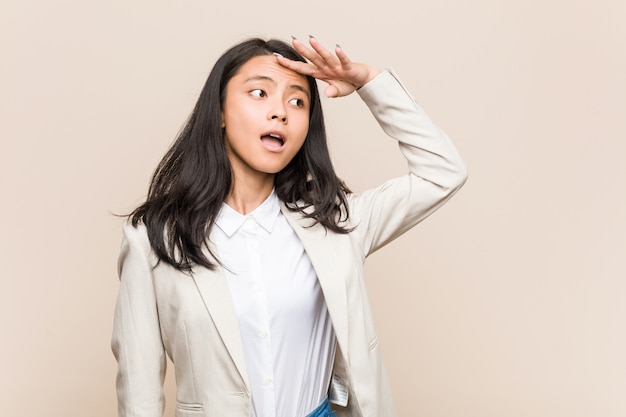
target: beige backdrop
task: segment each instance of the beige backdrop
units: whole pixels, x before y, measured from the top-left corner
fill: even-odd
[[[623,0],[567,1],[426,0],[346,1],[165,1],[4,0],[0,7],[1,200],[0,205],[0,414],[7,416],[114,416],[116,408],[114,378],[116,365],[109,347],[113,308],[118,286],[115,268],[123,221],[110,214],[127,212],[143,200],[152,171],[192,107],[213,62],[226,47],[248,36],[280,37],[316,35],[326,45],[339,42],[354,59],[394,68],[432,117],[454,139],[470,167],[470,182],[449,204],[417,228],[372,257],[368,265],[373,305],[399,410],[402,416],[471,417],[610,417],[626,415],[626,25],[626,4]],[[405,170],[393,141],[385,139],[357,97],[324,101],[333,155],[339,172],[357,192]],[[171,399],[174,392],[170,373],[166,390]]]

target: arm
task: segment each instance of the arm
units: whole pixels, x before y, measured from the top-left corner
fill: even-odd
[[[312,76],[329,83],[324,94],[329,97],[338,97],[347,95],[357,90],[385,132],[399,142],[401,151],[408,161],[409,174],[386,183],[359,196],[350,195],[350,226],[356,226],[354,233],[360,244],[365,257],[405,232],[444,204],[465,182],[467,175],[465,167],[456,149],[445,133],[435,126],[391,71],[381,72],[375,68],[351,61],[338,45],[334,55],[323,48],[313,36],[309,41],[311,49],[294,39],[293,45],[310,63],[295,62],[281,57],[276,58],[280,64],[299,73]]]
[[[124,237],[118,263],[118,271],[120,278],[120,286],[115,311],[113,333],[111,346],[118,364],[117,382],[118,412],[120,417],[162,417],[164,406],[163,383],[165,374],[166,360],[161,335],[155,294],[152,279],[152,267],[148,261],[149,245],[141,243],[147,239],[142,239],[143,225],[137,228],[127,225],[124,230]]]
[[[404,176],[390,180],[378,187],[367,191],[360,196],[350,195],[351,219],[358,228],[354,231],[360,238],[364,255],[368,255],[405,232],[439,208],[459,190],[467,178],[466,168],[459,154],[447,135],[434,124],[406,90],[393,71],[385,71],[358,91],[386,134],[398,140],[400,149],[408,163],[409,173]]]

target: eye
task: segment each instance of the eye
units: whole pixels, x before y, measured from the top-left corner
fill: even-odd
[[[289,103],[296,106],[300,108],[304,107],[305,103],[304,100],[303,100],[299,98],[296,98],[289,100]]]
[[[266,95],[267,95],[265,91],[261,89],[254,89],[250,91],[249,94],[255,97],[266,97]]]

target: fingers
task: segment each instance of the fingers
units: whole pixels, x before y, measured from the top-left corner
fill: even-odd
[[[309,42],[311,46],[323,60],[325,62],[331,66],[336,66],[339,62],[336,56],[333,55],[321,45],[317,39],[310,35]]]
[[[309,47],[292,36],[292,46],[309,62],[294,61],[277,55],[277,59],[279,64],[300,74],[310,76],[323,81],[328,84],[324,92],[327,97],[339,97],[351,94],[359,86],[364,84],[363,80],[367,76],[364,72],[365,66],[351,61],[339,45],[336,46],[333,53],[323,47],[317,39],[311,36],[309,38]]]
[[[309,35],[309,40],[310,48],[294,37],[292,37],[292,44],[297,51],[314,65],[320,69],[331,68],[335,68],[341,64],[340,59],[325,49],[315,37]]]
[[[294,61],[284,57],[279,54],[274,54],[277,58],[279,64],[286,68],[290,69],[300,74],[305,75],[313,76],[316,70],[313,66],[307,63],[298,61]]]
[[[308,48],[301,42],[299,40],[292,36],[292,45],[300,54],[314,65],[319,66],[323,65],[322,61],[320,56],[315,53],[315,52]]]
[[[337,44],[335,51],[336,55],[340,62],[342,66],[347,67],[351,64],[351,61],[345,53],[339,44]]]

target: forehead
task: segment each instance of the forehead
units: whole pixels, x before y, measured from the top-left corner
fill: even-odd
[[[274,55],[263,55],[253,57],[243,64],[239,70],[231,80],[232,81],[244,83],[250,80],[257,79],[266,79],[277,84],[296,85],[300,86],[310,93],[308,80],[305,76],[284,67],[278,64]]]

